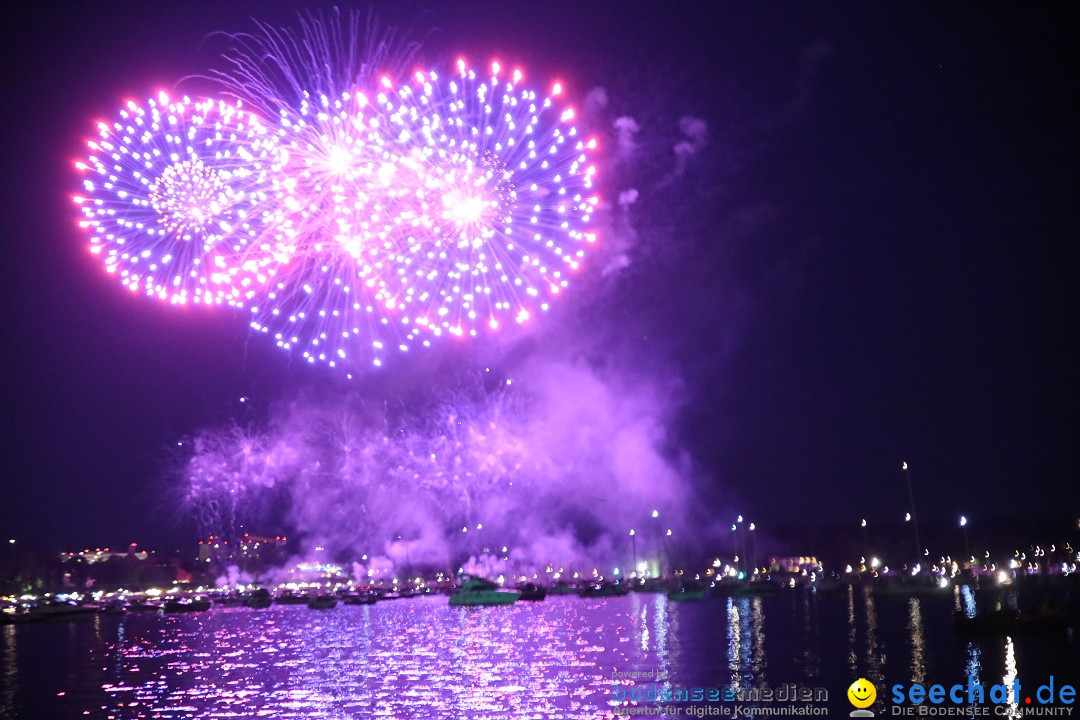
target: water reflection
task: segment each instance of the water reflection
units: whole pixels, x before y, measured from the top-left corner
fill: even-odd
[[[1012,684],[1018,678],[1018,674],[1015,653],[1015,646],[1012,637],[1007,636],[1005,643],[1005,673],[1003,677],[1003,684],[1008,688],[1007,693],[1008,706],[1006,709],[1006,716],[1012,718],[1020,717],[1021,713],[1019,709],[1019,700],[1016,696],[1015,689]]]
[[[761,597],[754,597],[751,603],[751,622],[752,652],[749,670],[755,686],[763,688],[767,686],[765,671],[767,665],[765,651],[765,634],[764,629],[765,619],[764,604]]]
[[[792,620],[792,625],[798,629],[801,645],[798,660],[802,677],[812,685],[821,672],[820,627],[818,612],[818,604],[819,598],[816,589],[807,589],[800,593]]]
[[[1036,679],[1068,667],[1070,646],[1024,637],[968,641],[953,632],[953,607],[974,612],[975,594],[905,597],[879,595],[857,588],[833,597],[799,589],[773,597],[708,598],[700,602],[671,603],[663,594],[635,594],[622,598],[552,597],[542,603],[502,608],[449,609],[444,598],[422,598],[316,612],[303,607],[275,607],[262,611],[218,608],[198,615],[163,616],[136,614],[105,616],[85,622],[0,627],[0,717],[175,718],[261,717],[290,719],[364,717],[610,718],[616,689],[640,688],[653,682],[613,678],[612,672],[655,671],[659,688],[718,687],[745,691],[792,684],[827,688],[831,698],[843,703],[843,690],[856,677],[865,677],[881,689],[896,683],[951,684],[986,672],[1010,685],[1018,676],[1018,658],[1025,658],[1025,673]],[[885,662],[889,651],[909,654],[907,662]],[[1010,696],[1009,710],[1015,717],[1023,711]]]
[[[925,640],[921,602],[919,598],[913,597],[908,600],[908,622],[907,626],[910,636],[911,651],[910,678],[910,684],[925,684],[926,671],[925,664]]]
[[[18,681],[18,673],[17,632],[15,625],[6,625],[1,627],[3,652],[2,663],[0,667],[0,677],[4,678],[0,686],[0,717],[15,717],[15,703],[19,688]]]
[[[742,638],[743,632],[741,615],[738,601],[733,598],[727,598],[727,612],[729,633],[728,638],[728,668],[730,675],[730,683],[732,688],[737,691],[742,687],[744,665],[742,649],[743,645]]]
[[[850,683],[859,677],[856,647],[857,635],[855,612],[855,588],[850,585],[847,588],[847,660],[849,671]]]
[[[866,647],[865,662],[867,669],[866,677],[876,687],[885,687],[883,668],[884,662],[884,655],[879,651],[878,640],[878,619],[873,594],[869,587],[864,587],[862,591],[865,608],[866,636]],[[878,696],[874,705],[875,711],[881,711],[884,707],[884,692]]]

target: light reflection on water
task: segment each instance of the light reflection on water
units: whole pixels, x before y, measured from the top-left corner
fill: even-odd
[[[1,626],[3,654],[0,669],[0,676],[4,680],[0,685],[0,717],[15,717],[16,697],[19,689],[18,680],[18,659],[16,640],[17,627],[13,625]]]
[[[635,594],[620,598],[551,597],[547,601],[496,608],[449,608],[444,597],[434,597],[315,611],[296,605],[259,611],[235,608],[190,615],[99,616],[79,622],[0,627],[0,717],[177,718],[458,718],[583,718],[612,717],[612,690],[635,688],[633,680],[612,680],[612,671],[655,670],[659,687],[763,688],[787,683],[826,688],[836,710],[845,708],[844,692],[853,679],[865,676],[879,688],[876,711],[882,712],[890,683],[965,683],[967,674],[1043,682],[1051,672],[1061,676],[1076,658],[1076,646],[1063,638],[1038,646],[1029,638],[992,638],[972,643],[957,637],[952,629],[952,608],[973,609],[977,598],[962,593],[932,597],[878,597],[857,587],[832,596],[798,588],[775,597],[710,598],[700,602],[671,603],[663,595]]]
[[[909,611],[908,618],[908,630],[910,634],[911,656],[910,668],[911,672],[910,684],[924,684],[926,675],[925,658],[926,645],[921,604],[920,598],[913,597],[908,600]]]

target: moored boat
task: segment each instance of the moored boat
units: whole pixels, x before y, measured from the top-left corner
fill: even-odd
[[[580,592],[581,597],[611,597],[627,595],[629,592],[629,587],[620,583],[612,583],[602,582],[600,583],[594,583],[584,586]]]
[[[518,587],[519,595],[519,600],[536,601],[540,601],[545,599],[547,594],[547,589],[534,583],[526,583]]]
[[[308,608],[320,610],[325,609],[331,609],[336,607],[338,601],[336,596],[329,594],[321,594],[310,597],[307,602]]]
[[[162,606],[165,613],[176,613],[201,612],[209,610],[211,606],[211,602],[208,598],[194,597],[192,598],[173,598],[166,601]]]
[[[704,599],[705,593],[704,587],[693,583],[681,583],[679,587],[668,592],[666,597],[670,600],[678,602],[687,601],[696,601]]]
[[[467,575],[463,580],[460,590],[449,598],[449,606],[488,606],[512,604],[519,599],[519,592],[500,588],[496,583],[482,578]]]
[[[264,609],[269,607],[272,603],[272,598],[268,590],[264,588],[258,588],[250,593],[245,600],[245,605],[250,608],[255,609]]]
[[[955,625],[959,635],[1006,635],[1029,634],[1056,634],[1065,632],[1070,624],[1066,615],[1058,610],[1052,609],[1025,613],[1004,610],[968,617],[961,613],[955,614]]]
[[[343,603],[347,605],[366,605],[375,604],[378,599],[378,594],[372,590],[360,591],[346,594],[342,599]]]

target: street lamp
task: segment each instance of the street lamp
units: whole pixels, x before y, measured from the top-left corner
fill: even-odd
[[[638,567],[636,547],[636,534],[634,529],[630,529],[629,534],[631,538],[632,545],[633,559],[633,563],[632,567],[636,569]]]
[[[748,561],[753,568],[756,568],[755,548],[753,538],[753,533],[756,529],[756,523],[750,522],[747,529],[750,531],[749,540],[749,544]]]
[[[970,551],[967,527],[968,521],[965,515],[960,515],[959,524],[963,532],[964,537],[965,555],[965,562],[968,562],[971,556]]]
[[[657,554],[657,570],[656,575],[661,578],[663,577],[662,556],[662,541],[660,525],[658,521],[659,515],[659,511],[655,508],[652,512],[652,518],[657,519],[657,523],[655,523],[655,529],[656,541],[655,545]]]
[[[909,465],[906,461],[902,461],[901,469],[905,474],[910,504],[910,516],[913,527],[916,546],[916,552],[915,561],[920,563],[922,555],[922,547],[919,532],[912,486]]]

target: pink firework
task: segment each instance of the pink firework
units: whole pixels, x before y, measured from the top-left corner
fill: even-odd
[[[174,303],[188,303],[244,305],[268,282],[275,263],[274,252],[292,234],[287,217],[289,184],[280,172],[284,157],[273,134],[235,102],[183,98],[175,101],[162,93],[142,104],[130,100],[112,123],[98,123],[98,136],[88,142],[89,156],[75,165],[83,173],[82,192],[74,198],[82,213],[80,224],[90,232],[90,251],[101,257],[108,272],[117,275],[128,289]]]
[[[282,347],[299,349],[309,362],[349,365],[364,357],[379,365],[389,347],[405,351],[444,336],[468,337],[524,322],[544,311],[567,286],[595,238],[588,228],[598,200],[593,190],[595,170],[589,159],[596,142],[583,137],[574,123],[574,111],[563,103],[558,83],[545,96],[523,85],[520,71],[506,72],[494,62],[487,73],[477,73],[460,60],[451,73],[419,72],[399,87],[383,77],[377,90],[345,94],[314,112],[305,104],[298,119],[286,120],[281,142],[289,151],[302,211],[300,239],[291,260],[281,268],[264,303],[252,306],[255,329],[272,334]]]

